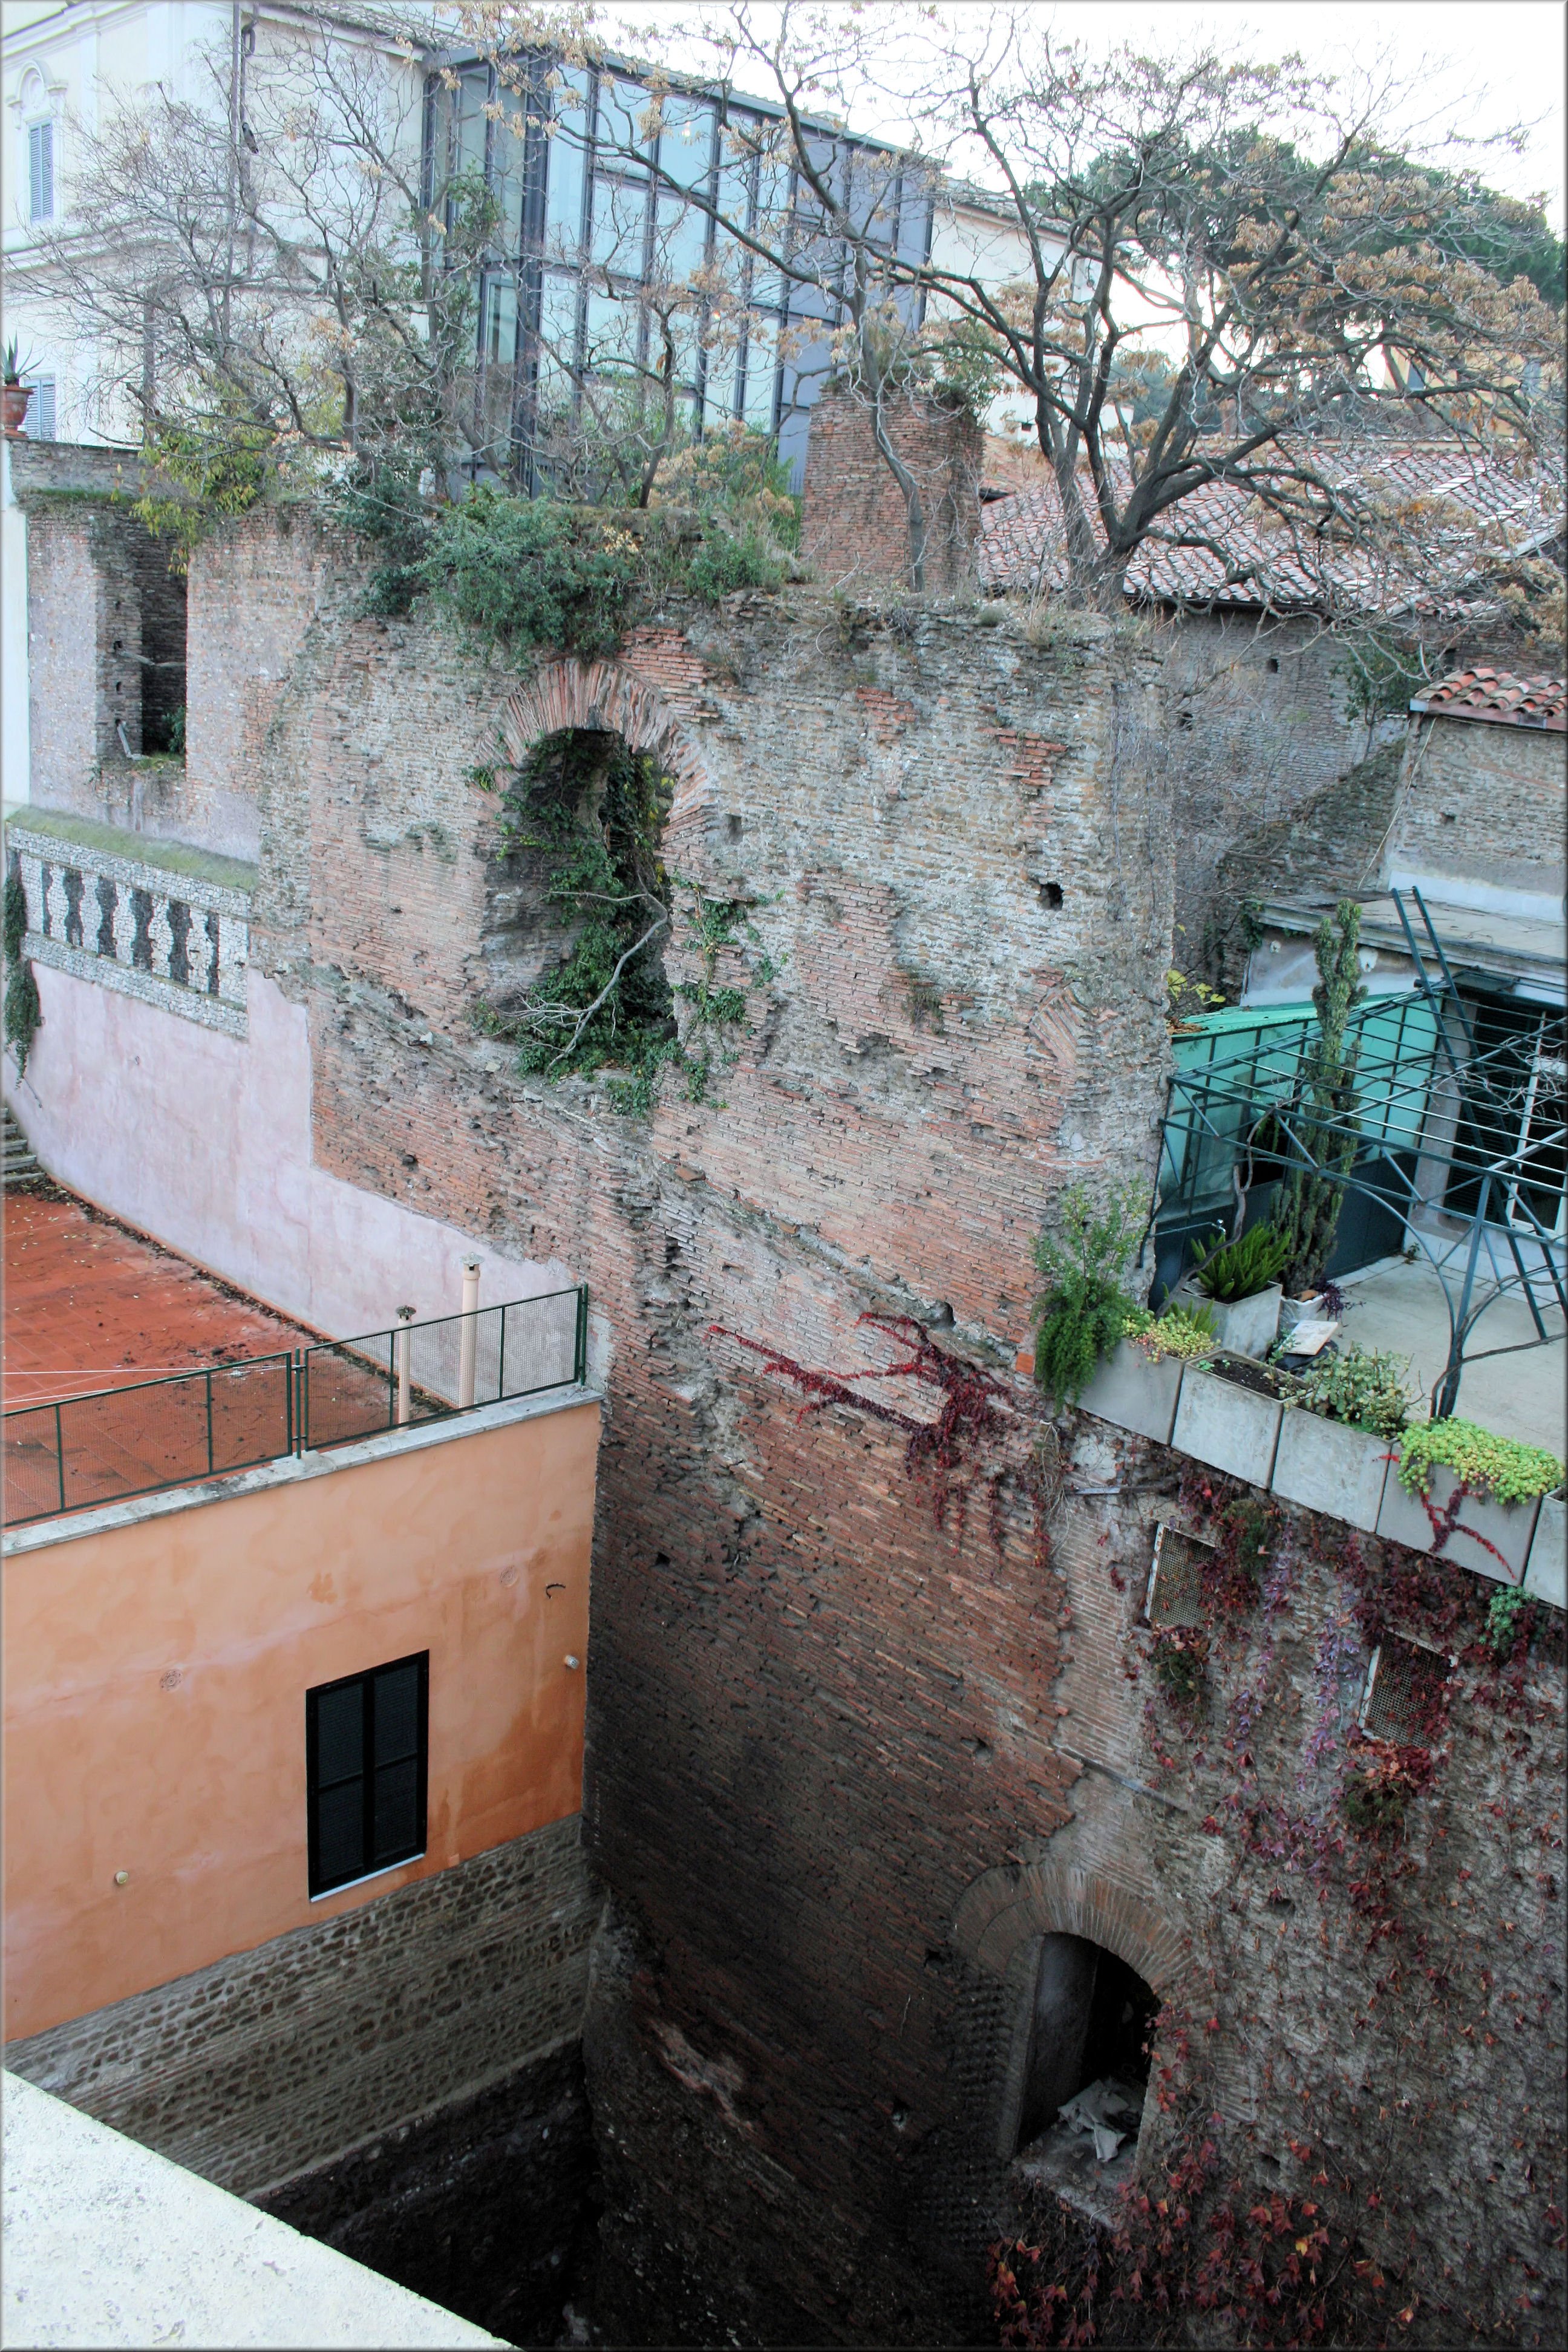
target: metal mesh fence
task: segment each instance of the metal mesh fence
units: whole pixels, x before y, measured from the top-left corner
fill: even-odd
[[[378,1333],[16,1410],[3,1416],[5,1519],[14,1525],[194,1482],[289,1455],[301,1446],[323,1449],[478,1407],[578,1383],[585,1377],[586,1291],[575,1288]]]
[[[120,1388],[6,1413],[4,1433],[5,1514],[10,1524],[87,1507],[264,1463],[293,1451],[293,1357],[284,1353]]]
[[[571,1384],[582,1378],[585,1294],[575,1288],[313,1348],[302,1356],[302,1443],[315,1448],[346,1443],[400,1425]]]

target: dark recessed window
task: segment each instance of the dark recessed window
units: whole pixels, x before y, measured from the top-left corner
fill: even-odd
[[[1039,896],[1041,903],[1047,909],[1054,911],[1061,908],[1063,904],[1063,887],[1058,882],[1050,881],[1039,886]]]
[[[306,1692],[309,1866],[310,1892],[312,1897],[418,1855],[425,1850],[426,1803],[428,1657],[427,1651]]]
[[[1278,657],[1270,656],[1267,662],[1267,669],[1271,674],[1278,674],[1279,669],[1279,662]]]

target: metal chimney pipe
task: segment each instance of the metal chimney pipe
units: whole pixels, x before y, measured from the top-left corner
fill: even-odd
[[[477,1359],[477,1318],[479,1305],[480,1263],[476,1257],[463,1261],[463,1268],[458,1396],[458,1409],[471,1408],[475,1402]]]
[[[397,1309],[401,1328],[396,1336],[397,1393],[396,1422],[399,1426],[406,1426],[411,1418],[411,1332],[409,1327],[416,1310],[411,1305]]]

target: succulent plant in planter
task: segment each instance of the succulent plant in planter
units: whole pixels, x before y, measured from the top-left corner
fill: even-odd
[[[1391,1441],[1405,1430],[1413,1397],[1405,1384],[1410,1361],[1387,1353],[1366,1351],[1352,1344],[1336,1355],[1321,1357],[1297,1381],[1291,1392],[1295,1402],[1315,1413]]]
[[[1426,1493],[1436,1468],[1447,1469],[1464,1492],[1507,1506],[1529,1502],[1555,1490],[1563,1482],[1564,1464],[1545,1449],[1523,1444],[1456,1417],[1426,1423],[1404,1435],[1398,1475],[1401,1483],[1411,1495]]]
[[[1195,1257],[1192,1278],[1197,1287],[1216,1303],[1226,1305],[1248,1299],[1278,1282],[1289,1249],[1289,1238],[1267,1224],[1258,1224],[1234,1242],[1224,1244],[1216,1234],[1214,1246]]]

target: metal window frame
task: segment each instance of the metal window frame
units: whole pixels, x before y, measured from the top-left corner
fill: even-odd
[[[1439,1661],[1443,1667],[1443,1679],[1445,1684],[1453,1673],[1457,1661],[1453,1655],[1408,1635],[1394,1634],[1378,1643],[1373,1649],[1356,1720],[1356,1728],[1370,1738],[1382,1738],[1383,1734],[1368,1731],[1368,1719],[1374,1698],[1377,1678],[1384,1647],[1393,1643],[1400,1643],[1407,1649]]]
[[[428,1711],[430,1650],[426,1648],[305,1690],[306,1725],[307,1872],[309,1898],[315,1901],[420,1858],[426,1850],[428,1818]],[[377,1678],[411,1665],[418,1668],[416,1708],[416,1835],[406,1852],[378,1860],[374,1855],[375,1688]],[[320,1856],[320,1703],[323,1697],[356,1685],[363,1691],[361,1727],[361,1867],[345,1876],[326,1881],[321,1874]]]

